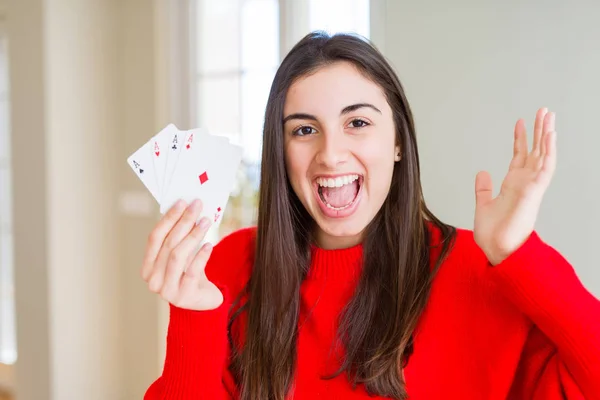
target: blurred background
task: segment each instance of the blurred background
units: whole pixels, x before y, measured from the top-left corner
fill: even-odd
[[[170,121],[183,130],[202,126],[243,146],[245,154],[235,187],[217,237],[255,222],[263,112],[273,74],[286,52],[309,31],[356,32],[372,40],[395,68],[405,88],[415,116],[426,200],[438,217],[459,227],[472,228],[475,174],[483,168],[491,173],[497,191],[511,158],[514,122],[522,116],[531,131],[536,110],[545,105],[557,113],[559,161],[555,177],[545,197],[537,227],[542,237],[569,260],[588,289],[600,297],[599,225],[600,167],[598,160],[600,137],[597,121],[600,87],[600,3],[589,1],[535,1],[281,0],[0,0],[0,398],[24,400],[138,399],[162,371],[169,308],[148,290],[138,274],[147,237],[159,217],[157,205],[126,163],[126,158]]]

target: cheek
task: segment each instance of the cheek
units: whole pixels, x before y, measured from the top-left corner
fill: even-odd
[[[301,185],[300,184],[302,177],[306,175],[306,169],[304,165],[303,157],[299,154],[298,149],[295,149],[294,146],[288,145],[285,149],[285,159],[286,171],[292,187],[296,192],[297,195]]]
[[[388,191],[391,183],[391,179],[393,174],[394,162],[387,159],[388,158],[381,157],[377,159],[373,159],[368,169],[370,180],[374,184],[371,188],[372,191],[376,191],[378,195],[383,196],[387,195],[387,191]]]
[[[393,152],[390,148],[389,144],[385,143],[385,145],[367,146],[363,147],[361,157],[361,161],[366,168],[369,179],[368,188],[370,196],[378,198],[385,198],[390,187],[394,166],[395,165]]]

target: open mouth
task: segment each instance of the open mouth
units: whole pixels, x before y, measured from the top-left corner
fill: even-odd
[[[342,211],[352,206],[358,197],[362,185],[363,177],[357,174],[347,174],[349,175],[338,176],[334,178],[322,177],[316,179],[318,196],[322,203],[329,209],[336,211]]]

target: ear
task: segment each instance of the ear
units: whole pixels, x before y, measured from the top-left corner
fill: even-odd
[[[395,149],[395,160],[396,162],[400,161],[402,157],[401,154],[400,146],[396,146]]]

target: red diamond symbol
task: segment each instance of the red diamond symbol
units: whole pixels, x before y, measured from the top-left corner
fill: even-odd
[[[218,207],[217,212],[220,212],[221,211],[221,207]]]
[[[199,175],[199,179],[201,184],[204,184],[209,179],[207,174],[208,173],[204,172],[203,173]]]

